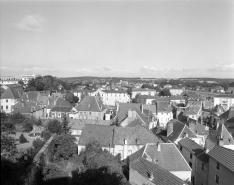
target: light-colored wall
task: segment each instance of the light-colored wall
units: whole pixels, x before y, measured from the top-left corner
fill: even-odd
[[[181,180],[186,181],[186,180],[191,181],[191,171],[170,171],[170,173],[174,174],[176,176],[181,179]]]
[[[171,96],[172,94],[173,96],[176,95],[181,95],[179,94],[183,93],[183,89],[170,89]]]
[[[138,94],[143,95],[155,96],[156,95],[156,91],[148,90],[150,91],[143,90],[145,91],[132,91],[132,95],[131,98],[136,98],[134,97]]]
[[[208,185],[216,185],[215,180],[215,175],[218,175],[219,177],[219,185],[233,185],[234,181],[234,172],[230,170],[221,164],[219,170],[216,169],[216,167],[217,161],[211,157],[209,157],[209,166]]]
[[[171,112],[167,113],[163,112],[158,112],[157,115],[158,121],[159,119],[160,126],[166,128],[167,123],[172,119],[173,119],[173,113]]]
[[[1,105],[2,109],[1,110],[7,113],[11,113],[12,112],[12,108],[10,108],[18,102],[17,99],[1,99],[0,103],[1,101]],[[6,109],[7,107],[5,106],[8,106],[8,109]]]
[[[234,98],[226,97],[214,97],[214,106],[222,104],[220,105],[223,105],[223,101],[227,102],[227,109],[226,110],[230,108],[230,106],[234,105]]]

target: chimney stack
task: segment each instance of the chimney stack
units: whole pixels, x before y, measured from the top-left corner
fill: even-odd
[[[161,151],[161,146],[159,140],[157,143],[157,151],[161,152],[159,151]]]
[[[154,178],[152,171],[149,175],[149,179],[151,182]]]
[[[173,120],[170,120],[167,124],[167,138],[173,131]]]
[[[223,146],[224,145],[224,141],[221,137],[218,142],[220,142],[218,144],[219,146]]]

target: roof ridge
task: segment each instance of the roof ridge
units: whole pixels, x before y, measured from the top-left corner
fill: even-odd
[[[98,97],[94,96],[99,109],[101,112],[101,106],[100,108],[99,104],[97,100],[97,98]]]

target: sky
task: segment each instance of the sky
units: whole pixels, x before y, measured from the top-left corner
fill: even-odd
[[[60,77],[84,76],[129,77],[169,78],[198,77],[234,78],[234,1],[230,0],[137,0],[85,0],[68,1],[50,0],[24,1],[0,0],[0,68],[1,76],[19,76],[27,74],[33,74],[50,75]]]

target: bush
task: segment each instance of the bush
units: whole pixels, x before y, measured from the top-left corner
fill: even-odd
[[[22,133],[19,138],[20,143],[24,143],[28,142],[24,135]]]
[[[49,130],[43,130],[41,134],[41,136],[46,142],[51,136],[51,134]]]
[[[42,121],[40,119],[36,121],[35,124],[37,127],[42,126]]]
[[[35,150],[40,150],[43,146],[45,143],[45,142],[38,138],[37,139],[32,142],[34,143],[32,143]]]
[[[33,125],[28,121],[27,121],[23,123],[23,127],[25,132],[29,132],[33,130]]]
[[[62,130],[60,122],[57,120],[53,120],[49,122],[48,126],[48,130],[52,133],[56,133],[60,134],[61,132],[61,128]]]

